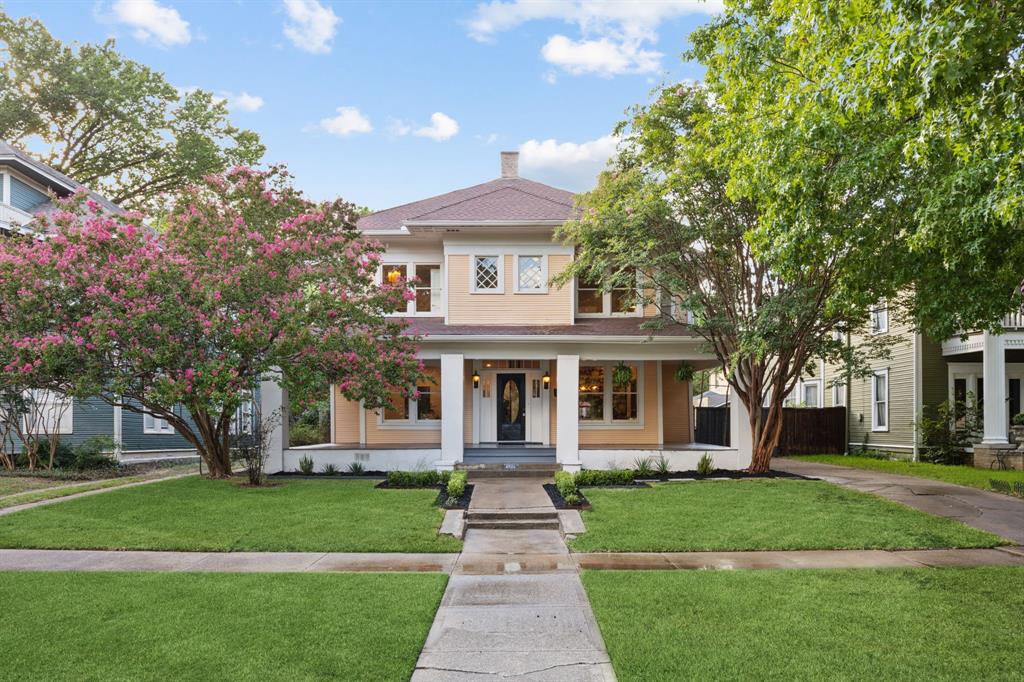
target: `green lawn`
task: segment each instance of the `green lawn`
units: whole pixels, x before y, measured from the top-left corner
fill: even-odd
[[[54,475],[26,476],[0,473],[0,509],[38,501],[62,497],[82,492],[113,487],[120,485],[196,472],[196,464],[188,463],[157,467],[140,473],[87,480],[78,480]]]
[[[967,527],[959,522],[929,515],[883,498],[841,488],[825,482],[782,480],[740,480],[657,484],[647,489],[585,489],[594,510],[582,513],[587,530],[570,543],[573,550],[581,552],[706,551],[825,549],[900,549],[946,547],[991,547],[1005,542],[996,536]]]
[[[450,536],[436,534],[444,513],[435,505],[437,490],[377,490],[373,481],[290,481],[265,488],[247,488],[234,481],[219,481],[190,477],[119,490],[32,509],[0,517],[0,547],[211,551],[458,552],[462,542]]]
[[[4,643],[0,651],[0,680],[327,680],[407,680],[412,672],[447,582],[443,574],[214,574],[150,573],[34,573],[0,573],[0,601],[3,605]]]
[[[990,482],[993,479],[1010,483],[1024,482],[1024,471],[1010,471],[983,469],[966,466],[953,466],[903,460],[883,460],[869,457],[836,455],[815,455],[811,456],[796,456],[792,459],[838,465],[930,479],[988,490],[992,490]]]
[[[987,567],[963,569],[877,569],[704,572],[674,571],[587,571],[582,578],[619,680],[712,680],[716,679],[797,680],[1020,680],[1024,632],[1020,620],[1024,609],[1024,568]]]

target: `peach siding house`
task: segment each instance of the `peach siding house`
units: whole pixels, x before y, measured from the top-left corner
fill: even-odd
[[[714,364],[703,343],[687,326],[676,325],[654,332],[641,326],[656,310],[630,307],[628,291],[604,291],[579,281],[557,288],[550,280],[574,260],[574,246],[555,242],[552,233],[573,214],[573,193],[519,177],[517,152],[501,153],[501,178],[364,216],[357,224],[362,233],[385,244],[380,278],[417,278],[416,296],[401,315],[423,339],[419,348],[430,378],[419,386],[420,397],[406,400],[397,395],[389,408],[373,412],[331,390],[332,444],[284,450],[276,468],[293,471],[304,454],[342,467],[358,461],[367,469],[450,468],[491,464],[548,463],[572,470],[630,465],[636,457],[666,456],[674,468],[693,468],[700,457],[709,452],[721,468],[741,468],[749,465],[749,447],[745,448],[738,418],[744,412],[734,408],[733,443],[742,443],[737,449],[693,443],[691,386],[674,378],[682,361],[699,368]],[[628,367],[630,381],[621,382],[622,366]]]

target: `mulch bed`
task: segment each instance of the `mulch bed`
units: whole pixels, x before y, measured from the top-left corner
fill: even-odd
[[[438,491],[437,505],[445,509],[459,509],[468,510],[474,487],[472,484],[467,484],[463,496],[450,504],[448,502],[446,489],[446,485],[428,486],[395,486],[389,485],[387,479],[377,484],[374,488],[383,489],[388,489],[403,490],[436,488]]]
[[[386,472],[382,471],[366,471],[360,474],[354,474],[346,472],[341,472],[334,474],[304,474],[300,472],[278,472],[269,476],[276,478],[300,480],[328,480],[332,479],[343,480],[362,480],[367,479],[378,480],[387,476]]]
[[[554,484],[544,484],[543,487],[555,508],[561,510],[567,510],[571,509],[580,510],[591,510],[591,505],[590,503],[581,492],[578,496],[580,500],[579,504],[575,505],[569,505]]]

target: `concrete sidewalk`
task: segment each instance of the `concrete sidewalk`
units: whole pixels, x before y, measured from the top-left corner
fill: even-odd
[[[954,519],[972,527],[999,535],[1018,545],[1024,545],[1024,500],[965,486],[920,478],[793,459],[779,458],[772,461],[773,469],[821,479],[848,488],[881,496],[931,514]]]
[[[468,529],[463,550],[458,559],[412,678],[415,682],[473,680],[483,676],[512,677],[527,680],[615,680],[615,676],[575,564],[558,530]],[[554,511],[542,486],[547,478],[476,479],[471,509],[494,511]]]

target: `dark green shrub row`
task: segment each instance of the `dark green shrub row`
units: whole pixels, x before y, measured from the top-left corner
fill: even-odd
[[[424,471],[391,471],[387,473],[387,481],[388,487],[435,487],[441,485],[447,485],[453,472],[445,471],[441,472],[430,470]]]
[[[633,483],[636,471],[629,469],[614,469],[612,470],[583,470],[575,474],[575,483],[577,487],[629,485]]]

